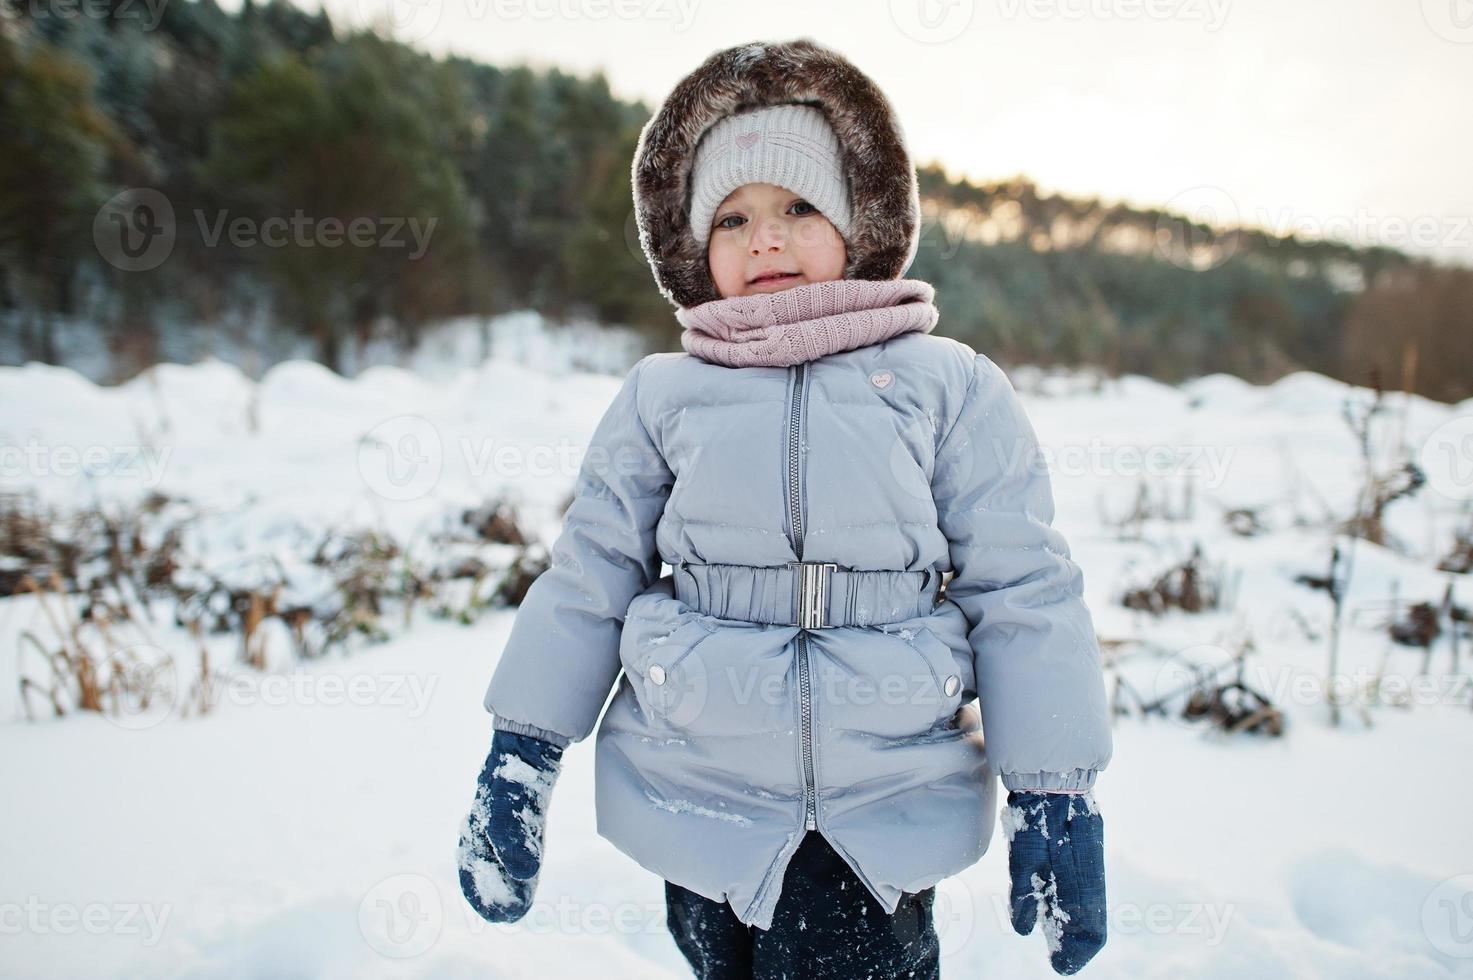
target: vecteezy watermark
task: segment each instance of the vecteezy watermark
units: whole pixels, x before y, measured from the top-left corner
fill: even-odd
[[[73,935],[80,932],[94,935],[139,936],[142,946],[153,947],[160,941],[174,903],[91,902],[80,905],[67,902],[46,902],[33,895],[22,902],[0,902],[0,935]]]
[[[1281,238],[1301,237],[1324,240],[1339,239],[1359,244],[1401,248],[1431,249],[1438,248],[1473,249],[1473,215],[1413,215],[1379,212],[1361,207],[1352,212],[1323,215],[1308,215],[1285,208],[1256,210],[1249,217],[1250,222],[1269,230]]]
[[[497,20],[578,21],[606,21],[611,19],[655,23],[668,21],[676,32],[684,32],[693,23],[700,0],[462,0],[473,19],[481,20],[493,15]]]
[[[1233,256],[1239,240],[1233,229],[1243,223],[1236,201],[1224,189],[1210,185],[1200,185],[1175,194],[1164,204],[1155,229],[1155,248],[1157,253],[1173,264],[1185,269],[1202,272],[1220,265]]]
[[[1419,451],[1419,463],[1433,489],[1445,496],[1456,501],[1466,501],[1473,497],[1473,415],[1459,415],[1438,426],[1423,442]]]
[[[173,656],[160,648],[141,644],[114,650],[95,669],[103,704],[103,715],[120,727],[133,731],[151,728],[176,715],[184,703],[204,709],[226,704],[237,706],[377,707],[402,708],[411,720],[425,715],[440,680],[439,675],[392,672],[355,672],[344,674],[296,669],[285,672],[215,672],[185,685]]]
[[[673,732],[718,733],[786,724],[795,697],[790,658],[779,655],[783,638],[764,642],[760,637],[714,640],[700,623],[691,622],[672,631],[630,634],[626,644],[626,671],[642,709],[671,727]],[[809,659],[802,695],[818,706],[817,712],[838,727],[896,737],[922,732],[974,695],[975,680],[946,642],[928,630],[891,624],[882,624],[857,645],[841,652],[824,650]],[[864,617],[863,606],[856,606],[856,617]]]
[[[1209,682],[1221,666],[1231,661],[1232,657],[1226,648],[1212,644],[1198,644],[1178,650],[1164,661],[1152,674],[1151,684],[1145,693],[1152,703],[1165,706],[1168,719],[1179,727],[1194,728],[1193,719],[1187,718],[1176,702],[1180,701],[1184,704],[1192,691]]]
[[[1130,478],[1184,476],[1201,477],[1204,488],[1215,489],[1225,481],[1236,447],[1205,444],[1113,444],[1096,437],[1083,444],[1042,445],[1023,438],[990,440],[995,474],[1004,475],[1030,473],[1035,476],[1080,477],[1126,477]]]
[[[1082,443],[1041,444],[1026,436],[971,441],[958,450],[944,448],[931,471],[923,464],[932,426],[922,422],[909,424],[892,439],[887,464],[894,488],[917,499],[930,500],[938,491],[946,497],[973,484],[1026,477],[1043,478],[1119,477],[1132,479],[1190,477],[1206,490],[1218,489],[1226,482],[1237,447],[1233,445],[1182,443],[1114,443],[1095,436]]]
[[[1328,703],[1365,707],[1379,704],[1406,707],[1442,705],[1467,705],[1473,702],[1473,678],[1463,675],[1452,676],[1402,672],[1361,666],[1327,675],[1290,664],[1248,663],[1244,668],[1244,680],[1275,706],[1317,707]],[[1182,710],[1193,694],[1226,682],[1237,668],[1237,656],[1224,647],[1213,644],[1196,644],[1176,651],[1156,667],[1143,694],[1166,709],[1164,713],[1177,727],[1196,728],[1202,719],[1188,716]]]
[[[652,23],[669,22],[676,32],[683,32],[693,23],[699,3],[695,0],[456,0],[457,8],[470,20],[477,23],[489,20],[578,21],[603,22],[611,19]],[[355,0],[358,17],[361,22],[382,27],[391,37],[406,43],[423,40],[438,28],[444,17],[445,0]]]
[[[1473,249],[1473,216],[1389,213],[1360,208],[1348,213],[1308,214],[1288,208],[1258,208],[1246,212],[1225,189],[1204,184],[1175,194],[1163,206],[1155,227],[1155,249],[1158,254],[1179,267],[1201,272],[1222,265],[1238,251],[1243,227],[1262,229],[1262,238],[1270,248],[1284,242],[1309,238],[1326,241],[1340,240],[1359,245],[1411,249]]]
[[[202,240],[207,247],[216,247],[223,236],[230,245],[239,248],[266,247],[333,248],[345,245],[360,248],[402,249],[414,246],[406,257],[412,261],[421,258],[426,252],[438,218],[431,217],[423,221],[416,216],[372,218],[361,216],[346,221],[336,216],[310,217],[301,209],[296,209],[291,218],[271,217],[259,220],[242,216],[231,217],[228,210],[223,210],[210,217],[200,208],[195,213]]]
[[[152,488],[160,485],[173,449],[169,444],[161,448],[145,445],[129,444],[99,445],[48,444],[33,437],[20,444],[0,444],[0,477],[5,479],[58,477],[70,479],[78,476],[135,479],[143,486]]]
[[[1137,21],[1141,20],[1202,22],[1207,33],[1215,32],[1223,26],[1232,0],[996,0],[999,11],[1006,20],[1015,20],[1021,15],[1033,19]]]
[[[468,902],[464,906],[468,926],[473,935],[489,928],[499,932],[516,933],[574,935],[659,935],[666,931],[666,906],[663,900],[642,902],[634,901],[607,902],[578,900],[566,895],[560,895],[553,899],[539,898],[533,901],[522,918],[510,923],[491,923],[475,914]]]
[[[1237,909],[1235,903],[1185,902],[1106,902],[1106,912],[1109,934],[1116,935],[1147,933],[1156,936],[1184,936],[1200,939],[1202,946],[1215,947],[1223,942]],[[1011,913],[1009,896],[1002,894],[993,894],[992,901],[994,912],[1003,928],[1010,931]]]
[[[671,447],[666,455],[645,447],[624,445],[613,449],[562,439],[554,443],[521,444],[486,438],[473,439],[462,436],[455,441],[468,474],[478,478],[491,474],[500,479],[590,476],[632,478],[640,482],[651,480],[658,481],[675,472],[690,473],[704,454],[704,446],[684,448]]]
[[[212,704],[227,703],[240,706],[263,704],[271,706],[295,705],[317,707],[404,707],[409,718],[420,718],[428,708],[439,681],[439,675],[390,672],[355,672],[348,675],[300,670],[284,673],[236,673],[227,677],[211,676],[207,693]]]
[[[648,901],[629,900],[615,901],[582,900],[566,895],[551,897],[542,892],[531,904],[522,918],[509,923],[490,923],[477,914],[467,902],[462,905],[468,931],[474,935],[490,930],[507,934],[627,936],[668,934],[668,907],[663,899]],[[931,918],[945,957],[953,955],[965,945],[974,931],[976,919],[973,897],[965,882],[949,877],[938,884],[931,910]],[[909,932],[913,927],[914,915],[901,905],[893,914],[895,927]],[[906,888],[913,896],[923,889]],[[407,923],[408,914],[400,916]]]
[[[904,35],[920,43],[937,44],[948,42],[960,36],[970,25],[975,15],[975,0],[890,0],[889,9],[891,20]]]
[[[791,680],[783,673],[771,673],[753,665],[742,669],[729,665],[710,676],[700,655],[687,655],[668,667],[654,662],[642,673],[650,701],[667,721],[678,727],[692,726],[711,704],[712,689],[720,693],[720,709],[747,708],[757,704],[779,709],[792,701]],[[948,674],[944,679],[922,666],[909,671],[855,672],[815,672],[808,691],[812,701],[831,711],[852,707],[862,710],[919,706],[927,717],[934,715],[945,698],[960,694],[964,685],[959,674]],[[882,713],[870,719],[877,724],[884,722]]]
[[[93,241],[101,257],[112,266],[126,272],[140,272],[156,268],[166,260],[174,248],[177,231],[174,209],[166,196],[153,188],[133,188],[123,190],[108,200],[99,210],[93,221]]]
[[[628,444],[608,446],[561,439],[555,442],[529,444],[462,435],[453,440],[451,458],[457,457],[468,476],[479,479],[492,474],[499,479],[559,477],[577,478],[581,484],[594,480],[631,485],[640,496],[654,491],[657,486],[670,482],[674,472],[692,472],[704,453],[704,447],[670,448],[666,456],[651,446]],[[384,499],[402,502],[421,498],[435,489],[446,467],[447,447],[436,424],[421,416],[404,414],[380,422],[358,440],[358,469],[365,486]]]
[[[334,216],[311,216],[298,207],[290,217],[274,216],[261,219],[232,214],[228,209],[211,212],[196,208],[192,212],[201,243],[211,249],[224,243],[236,248],[365,248],[407,250],[407,259],[416,261],[426,253],[439,218],[411,216],[357,217],[347,220]],[[176,245],[179,228],[173,204],[164,194],[152,188],[130,188],[116,194],[100,208],[93,221],[93,242],[103,260],[125,272],[149,271],[165,262]]]
[[[444,451],[438,430],[432,423],[420,416],[404,415],[389,419],[376,426],[360,439],[358,451],[359,475],[371,491],[388,500],[403,502],[420,498],[429,493],[438,483],[444,464]]]
[[[1422,16],[1427,25],[1441,38],[1459,44],[1473,44],[1473,0],[1421,0],[1420,4]]]
[[[943,959],[954,955],[967,945],[976,930],[977,910],[972,891],[963,877],[954,876],[942,880],[935,885],[935,894],[932,904],[932,924],[937,934]]]
[[[1044,472],[1063,477],[1163,477],[1188,475],[1202,478],[1202,485],[1209,490],[1219,488],[1226,478],[1236,447],[1207,444],[1113,444],[1093,436],[1086,444],[1040,445],[1036,454],[1029,454],[1022,440],[992,440],[997,462],[1004,473],[1014,473],[1033,465],[1040,474]]]
[[[360,932],[369,946],[382,955],[397,959],[410,958],[427,952],[438,940],[443,926],[443,909],[439,893],[433,881],[421,874],[401,873],[382,879],[367,891],[360,902],[358,917]]]
[[[1447,956],[1462,959],[1473,958],[1473,874],[1460,874],[1441,881],[1427,895],[1422,905],[1421,916],[1424,934],[1435,949]]]
[[[67,20],[85,18],[101,21],[108,20],[120,21],[137,20],[141,29],[147,31],[157,28],[168,0],[57,0],[0,0],[0,20],[26,18],[33,21],[49,19]]]
[[[180,705],[181,693],[180,674],[172,655],[160,648],[149,644],[136,644],[111,650],[96,668],[94,674],[101,698],[104,717],[120,728],[135,731],[148,729],[175,715]]]
[[[407,44],[420,41],[429,36],[440,24],[444,11],[444,0],[354,0],[360,23],[380,27],[392,38]]]

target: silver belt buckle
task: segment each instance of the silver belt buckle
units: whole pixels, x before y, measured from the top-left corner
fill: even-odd
[[[829,591],[830,575],[837,567],[837,563],[823,562],[792,561],[788,566],[798,566],[797,595],[797,620],[793,625],[808,629],[824,628]]]

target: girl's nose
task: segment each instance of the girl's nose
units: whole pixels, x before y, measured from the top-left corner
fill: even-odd
[[[786,246],[788,237],[787,230],[783,222],[775,218],[768,218],[753,222],[753,229],[749,245],[752,253],[756,254],[765,248],[770,249],[775,248],[780,249]]]

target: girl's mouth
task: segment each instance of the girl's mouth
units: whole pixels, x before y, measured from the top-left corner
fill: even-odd
[[[750,285],[758,285],[772,283],[778,283],[790,281],[799,277],[799,273],[776,273],[772,274],[766,274],[751,281]]]

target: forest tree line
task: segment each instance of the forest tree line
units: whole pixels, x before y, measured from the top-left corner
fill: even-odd
[[[678,349],[678,327],[638,248],[628,179],[635,144],[652,108],[613,97],[605,78],[432,57],[371,32],[338,30],[327,17],[278,0],[226,12],[210,0],[158,6],[156,22],[133,0],[100,0],[84,9],[116,16],[60,15],[37,3],[0,2],[0,140],[0,331],[8,357],[57,362],[55,323],[66,317],[96,321],[125,374],[158,360],[161,322],[211,324],[263,308],[276,330],[299,336],[325,365],[341,367],[345,345],[387,335],[408,347],[436,319],[534,308],[554,319],[586,318],[645,330],[653,348]],[[978,185],[920,166],[924,221],[913,276],[935,283],[942,331],[1002,361],[1100,367],[1172,380],[1223,370],[1260,383],[1299,368],[1457,401],[1473,393],[1473,273],[1382,247],[1364,247],[1245,228],[1211,228],[1178,214],[1042,193],[1024,177]],[[141,261],[167,230],[165,258]]]

